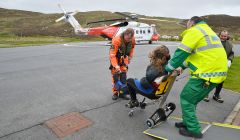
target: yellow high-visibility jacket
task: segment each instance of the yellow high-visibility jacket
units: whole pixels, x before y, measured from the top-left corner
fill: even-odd
[[[182,33],[182,37],[183,37],[182,41],[178,48],[174,54],[173,58],[171,59],[166,67],[166,70],[170,72],[178,67],[182,65],[190,68],[190,72],[193,78],[200,78],[209,81],[213,83],[220,83],[224,81],[226,79],[228,67],[227,66],[227,58],[226,53],[223,47],[219,38],[213,30],[204,22],[201,22],[186,30]]]

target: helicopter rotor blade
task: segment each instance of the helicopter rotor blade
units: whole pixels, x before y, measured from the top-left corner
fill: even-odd
[[[96,23],[107,22],[116,21],[123,20],[127,20],[124,18],[118,18],[120,19],[116,19],[102,20],[90,22],[88,22],[87,25]]]
[[[69,15],[75,16],[73,15],[75,15],[79,12],[77,11],[74,12]]]
[[[63,16],[58,19],[54,21],[57,22],[58,22],[66,18],[64,17],[66,16]]]
[[[148,20],[157,21],[170,22],[177,22],[175,21],[165,20],[159,19],[145,18],[139,18],[137,19],[144,20]]]
[[[133,17],[129,15],[121,12],[115,12],[115,13],[125,17],[131,18]]]
[[[58,7],[62,10],[64,14],[67,14],[66,10],[63,8],[62,8],[61,4],[58,4]]]

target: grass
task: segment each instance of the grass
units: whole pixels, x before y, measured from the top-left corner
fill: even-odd
[[[81,38],[80,40],[80,37],[63,37],[45,36],[41,36],[25,37],[21,37],[13,35],[2,35],[4,36],[0,36],[0,48],[10,48],[14,47],[31,46],[45,45],[50,44],[60,44],[70,42],[78,42],[85,41],[102,40],[101,38]]]
[[[238,92],[240,92],[240,56],[236,57],[233,60],[233,62],[228,72],[228,76],[224,83],[224,88],[232,90]]]

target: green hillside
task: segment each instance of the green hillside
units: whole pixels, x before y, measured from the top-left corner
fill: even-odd
[[[46,35],[51,36],[74,36],[73,30],[71,26],[64,22],[55,23],[55,20],[62,16],[64,14],[45,14],[34,12],[25,11],[17,10],[12,10],[0,8],[0,25],[1,29],[0,34],[12,34],[20,36]],[[105,25],[104,23],[100,24],[96,24],[89,26],[86,25],[86,23],[92,21],[108,19],[117,18],[122,18],[122,16],[111,12],[105,11],[92,11],[88,12],[80,12],[74,16],[83,27],[88,27],[101,26]],[[166,20],[175,21],[177,22],[149,21],[140,20],[140,22],[144,22],[150,24],[156,24],[158,32],[161,34],[178,35],[184,28],[176,24],[180,19],[152,17],[162,19]],[[145,16],[140,16],[143,17],[152,18]],[[111,22],[106,23],[111,25]]]
[[[45,43],[59,43],[64,42],[84,40],[101,39],[100,37],[79,37],[74,35],[73,28],[68,23],[62,22],[55,23],[55,20],[64,15],[62,13],[52,14],[46,14],[35,12],[25,11],[19,10],[15,10],[0,8],[0,40],[3,41],[8,37],[13,37],[5,43],[6,44],[11,43],[12,40],[19,40],[17,39],[12,39],[12,38],[27,37],[34,37],[38,38],[44,36],[51,36],[50,42],[48,41]],[[236,40],[240,40],[240,17],[236,17],[225,15],[209,15],[204,17],[209,24],[217,32],[223,29],[229,30],[232,36]],[[183,20],[181,19],[170,18],[158,17],[152,17],[141,15],[139,17],[150,18],[157,18],[163,20],[167,20],[171,22],[163,21],[150,21],[142,20],[138,21],[150,24],[155,24],[158,32],[161,35],[179,35],[185,28],[177,24]],[[98,24],[94,24],[90,26],[87,26],[86,23],[92,21],[108,19],[117,18],[124,18],[117,14],[111,12],[105,11],[91,11],[89,12],[80,12],[74,16],[83,27],[103,26],[106,24],[111,24],[111,22]],[[0,47],[4,45],[4,42],[1,42]],[[21,41],[13,46],[19,45]],[[31,45],[32,43],[28,44]]]

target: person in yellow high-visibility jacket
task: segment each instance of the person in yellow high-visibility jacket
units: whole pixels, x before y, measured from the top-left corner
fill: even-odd
[[[226,79],[228,67],[227,66],[227,57],[224,49],[219,38],[213,30],[204,22],[202,18],[195,16],[188,21],[187,25],[187,29],[182,34],[183,39],[182,39],[181,43],[175,52],[173,56],[169,61],[165,68],[170,73],[179,67],[186,68],[190,68],[191,77],[183,89],[180,95],[180,102],[182,110],[182,114],[183,122],[175,123],[175,127],[179,128],[179,133],[182,135],[197,138],[202,138],[203,136],[200,125],[196,116],[196,108],[198,103],[203,100],[206,95],[220,83]]]

